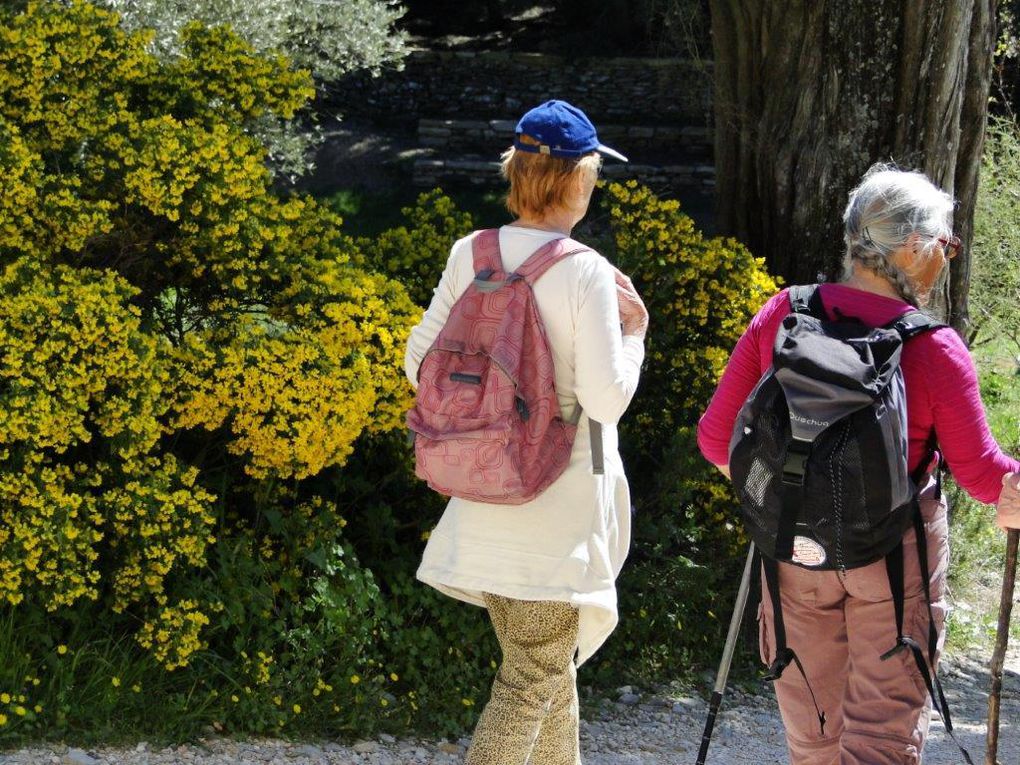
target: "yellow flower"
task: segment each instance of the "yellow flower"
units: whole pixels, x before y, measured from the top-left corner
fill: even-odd
[[[66,645],[60,644],[62,645],[58,645],[56,650],[59,655],[64,655],[67,653],[68,649]]]
[[[237,695],[231,694],[230,698],[233,703],[238,703],[239,699]]]
[[[294,704],[292,708],[295,714],[300,714],[302,710],[301,706],[298,704]]]
[[[11,701],[11,697],[8,693],[4,692],[5,693],[0,693],[0,703],[9,704]]]
[[[19,705],[14,707],[14,711],[16,715],[20,716],[24,716],[28,711],[22,706]]]
[[[357,674],[351,676],[350,681],[351,683],[356,685],[356,684],[360,683],[361,679]]]
[[[0,713],[0,726],[4,726],[7,724],[8,720],[7,716],[4,714]]]
[[[118,687],[121,685],[121,681],[119,677],[115,676],[111,678],[111,683],[114,687]]]
[[[395,682],[399,680],[399,676],[395,673],[391,673],[390,676],[391,681]]]

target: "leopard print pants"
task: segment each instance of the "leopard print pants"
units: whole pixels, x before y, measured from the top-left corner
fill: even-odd
[[[574,658],[578,636],[578,610],[568,603],[553,601],[522,601],[485,593],[484,599],[503,654],[503,660],[495,678],[490,698],[479,719],[465,765],[580,765],[578,733],[578,702]]]

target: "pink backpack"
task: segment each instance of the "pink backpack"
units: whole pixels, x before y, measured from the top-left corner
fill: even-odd
[[[419,366],[416,402],[406,419],[415,436],[416,475],[442,494],[483,502],[514,505],[531,501],[549,486],[568,466],[577,425],[562,418],[555,389],[553,359],[531,287],[552,265],[573,254],[589,249],[570,239],[554,240],[536,251],[512,275],[504,272],[500,253],[498,229],[479,231],[472,240],[475,278],[454,305],[446,323]]]

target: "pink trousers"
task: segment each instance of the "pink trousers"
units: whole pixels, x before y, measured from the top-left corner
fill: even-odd
[[[897,637],[893,604],[884,560],[848,572],[814,571],[780,563],[780,591],[788,644],[799,656],[826,721],[824,736],[807,687],[795,665],[790,665],[774,685],[786,730],[791,765],[894,765],[920,763],[931,711],[927,690],[910,650],[901,651],[883,662],[879,656],[894,646]],[[946,581],[949,557],[946,504],[934,499],[932,485],[922,495],[921,507],[926,527],[932,607],[941,651],[944,640]],[[928,650],[928,611],[923,592],[914,531],[910,530],[904,538],[905,602],[903,633],[913,637]],[[772,604],[765,586],[759,617],[761,659],[770,665],[775,654]]]

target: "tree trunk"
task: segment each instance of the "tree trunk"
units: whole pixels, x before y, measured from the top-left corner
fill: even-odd
[[[711,0],[715,71],[717,197],[719,230],[742,240],[789,284],[838,279],[844,252],[841,217],[849,192],[872,163],[882,160],[925,172],[935,183],[960,199],[954,226],[966,245],[970,237],[986,117],[993,47],[996,0]],[[966,249],[953,262],[949,281],[951,322],[963,331],[967,322],[968,254]],[[941,296],[943,310],[949,296]]]

